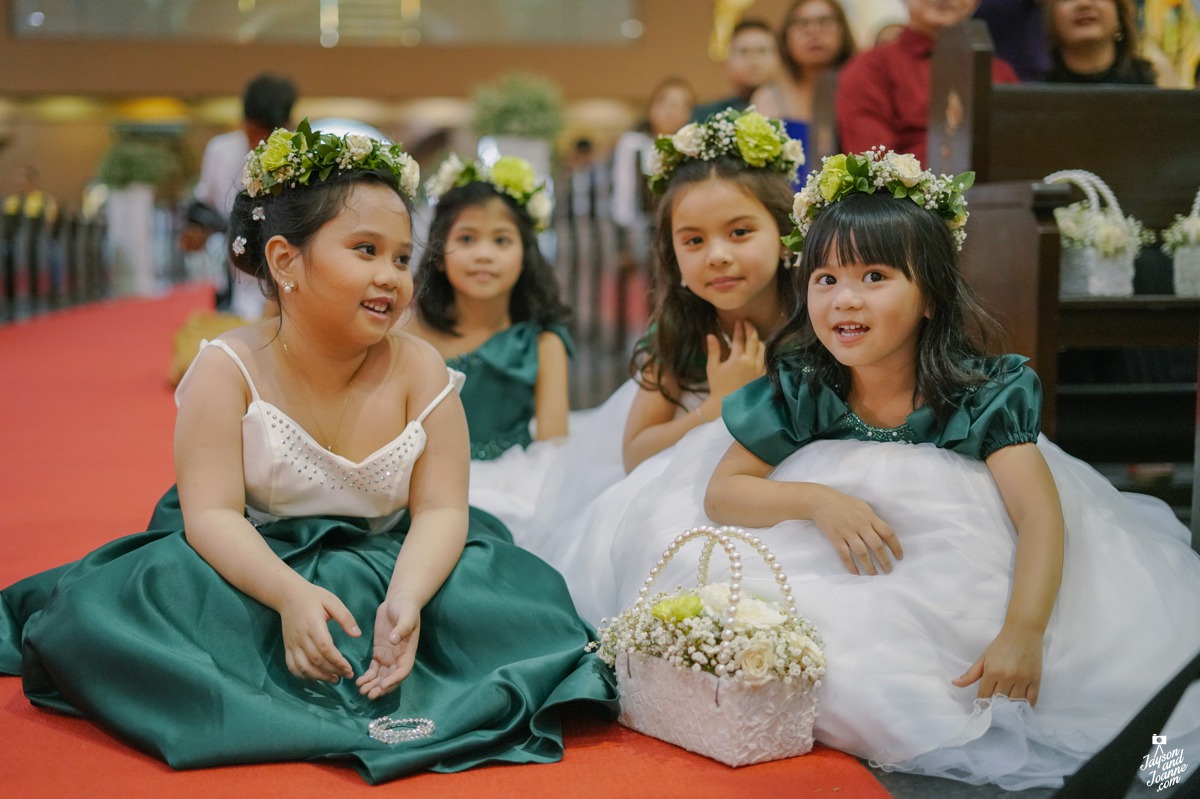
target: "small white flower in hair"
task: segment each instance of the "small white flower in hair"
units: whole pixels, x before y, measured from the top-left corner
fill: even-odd
[[[254,221],[263,221],[266,217],[264,208],[261,206],[255,206],[252,210],[251,216]]]
[[[236,255],[240,256],[244,254],[246,250],[246,237],[238,236],[232,241],[232,250]]]

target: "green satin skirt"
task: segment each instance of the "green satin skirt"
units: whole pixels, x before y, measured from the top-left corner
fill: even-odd
[[[424,609],[415,668],[397,690],[372,702],[359,695],[351,679],[332,684],[296,679],[286,668],[278,613],[231,587],[187,544],[174,488],[158,504],[148,531],[113,541],[79,561],[30,577],[0,592],[0,672],[22,675],[25,693],[34,704],[90,718],[176,768],[294,760],[345,760],[373,784],[420,770],[454,772],[485,763],[554,762],[563,756],[559,711],[568,703],[589,704],[606,717],[615,717],[619,703],[610,670],[584,648],[596,633],[578,617],[561,576],[537,557],[514,545],[506,528],[492,516],[472,508],[467,545],[455,570]],[[408,527],[407,517],[390,532],[370,535],[363,521],[344,518],[285,519],[259,528],[271,548],[303,577],[334,592],[352,612],[365,634],[353,640],[331,623],[335,643],[360,675],[370,660],[372,624]],[[429,718],[436,724],[432,737],[390,745],[368,737],[368,722],[381,716]]]

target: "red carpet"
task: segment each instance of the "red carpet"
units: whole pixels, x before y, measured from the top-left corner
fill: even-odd
[[[0,430],[7,454],[0,468],[4,496],[0,521],[0,585],[78,557],[111,538],[142,529],[156,500],[172,482],[171,436],[174,414],[172,395],[165,383],[171,336],[192,310],[206,306],[209,293],[188,287],[159,300],[123,300],[68,310],[30,321],[0,327]],[[824,796],[845,799],[885,799],[888,794],[854,758],[822,747],[807,756],[735,770],[616,725],[581,717],[568,720],[565,759],[558,764],[486,767],[459,774],[421,774],[372,789],[351,769],[335,765],[277,764],[177,772],[117,740],[88,721],[64,717],[31,707],[22,694],[17,678],[0,678],[0,738],[6,750],[0,764],[2,794],[13,797],[257,797],[360,796],[394,793],[413,799],[492,796],[531,799],[593,794],[611,799],[658,797]]]

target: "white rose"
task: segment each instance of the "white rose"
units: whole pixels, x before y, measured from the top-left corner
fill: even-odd
[[[886,157],[887,164],[895,175],[905,186],[910,188],[917,185],[925,175],[918,159],[913,154],[899,154],[892,152]]]
[[[704,141],[704,131],[701,126],[695,123],[689,123],[677,131],[672,138],[672,142],[676,150],[686,156],[694,158],[698,156]]]
[[[696,592],[707,610],[718,616],[722,616],[728,604],[728,599],[730,592],[728,583],[710,583],[698,588]]]
[[[404,194],[411,198],[415,196],[420,180],[420,170],[417,162],[409,156],[405,155],[405,160],[401,169],[400,187]]]
[[[648,176],[658,176],[662,174],[663,166],[662,153],[655,148],[651,150],[645,161],[645,174]]]
[[[786,161],[799,165],[803,165],[806,161],[802,143],[798,140],[794,139],[789,139],[783,144],[782,155]]]
[[[735,630],[743,631],[747,629],[770,629],[782,623],[787,618],[782,612],[762,600],[747,595],[743,592],[738,604],[735,619]],[[696,591],[709,612],[722,618],[729,603],[730,589],[728,583],[715,583],[703,586]]]
[[[369,137],[362,134],[356,134],[352,133],[347,135],[345,140],[348,152],[356,161],[360,161],[368,155],[369,155],[372,149],[372,141]]]
[[[534,220],[540,224],[545,224],[548,220],[552,210],[552,203],[545,191],[538,191],[529,200],[527,206],[527,211]]]
[[[771,629],[786,621],[786,615],[768,603],[754,597],[744,597],[739,601],[736,617],[737,625],[742,628]]]
[[[773,649],[768,643],[761,641],[756,641],[741,652],[735,657],[733,662],[745,683],[752,686],[764,684],[774,676],[775,656]]]
[[[1111,254],[1128,249],[1131,242],[1131,232],[1127,223],[1123,219],[1109,218],[1096,223],[1093,239],[1096,247],[1102,253]]]
[[[793,207],[793,217],[799,223],[803,218],[811,204],[811,199],[806,190],[795,193]]]
[[[1190,217],[1184,217],[1180,224],[1179,229],[1185,240],[1193,243],[1200,242],[1200,216]]]

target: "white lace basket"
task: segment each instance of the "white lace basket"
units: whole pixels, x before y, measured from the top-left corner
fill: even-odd
[[[1176,296],[1191,297],[1200,297],[1200,244],[1183,244],[1175,247],[1173,254],[1174,289]],[[1200,191],[1198,191],[1193,202],[1188,222],[1200,223]]]
[[[1043,181],[1047,183],[1066,182],[1079,186],[1086,196],[1086,211],[1079,203],[1054,211],[1064,237],[1060,262],[1060,296],[1129,296],[1133,295],[1134,261],[1140,246],[1139,231],[1134,222],[1124,216],[1112,191],[1098,176],[1083,170],[1064,170],[1050,174]],[[1066,242],[1069,227],[1065,214],[1079,212],[1084,216],[1083,224],[1097,229],[1102,225],[1132,239],[1127,246],[1109,254],[1094,246],[1072,246]]]
[[[753,686],[717,674],[676,667],[670,661],[627,650],[617,655],[615,666],[622,708],[618,721],[625,726],[734,767],[806,754],[814,747],[813,728],[817,714],[816,688],[807,679],[788,683],[776,678]],[[644,583],[634,609],[643,606],[661,569],[685,543],[700,538],[707,539],[700,561],[700,586],[706,585],[708,561],[715,546],[721,546],[731,562],[730,602],[725,612],[726,621],[736,618],[741,581],[741,560],[734,543],[738,540],[750,545],[765,559],[781,588],[788,617],[797,618],[786,576],[764,543],[737,528],[698,527],[677,536]]]

